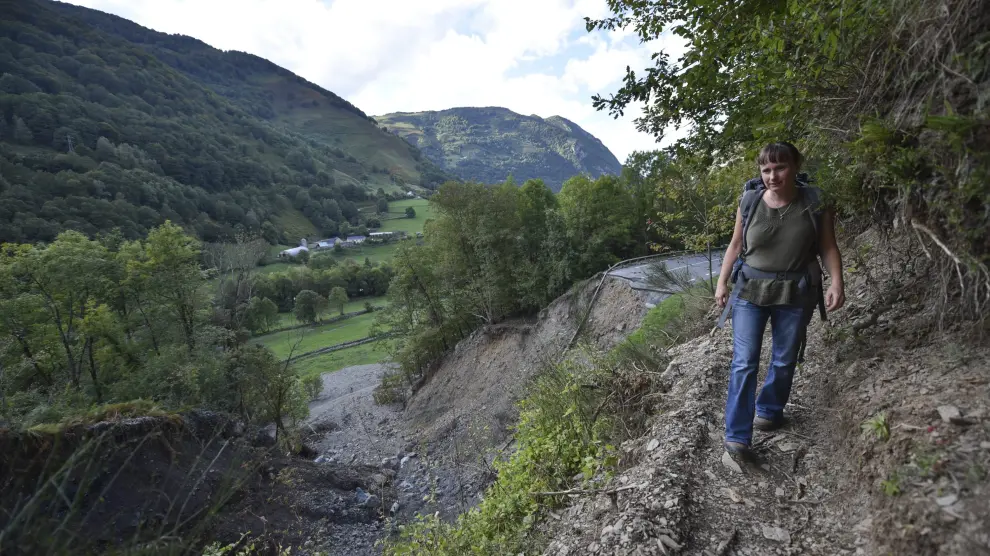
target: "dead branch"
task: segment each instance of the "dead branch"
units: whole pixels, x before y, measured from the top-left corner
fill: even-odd
[[[809,505],[817,505],[822,503],[822,501],[816,500],[805,499],[793,500],[790,499],[783,501],[788,504]]]
[[[919,230],[927,234],[932,240],[938,246],[958,265],[963,264],[960,258],[945,245],[932,230],[912,219],[911,224],[914,229]]]
[[[918,240],[920,246],[922,250],[928,259],[931,260],[932,256],[924,244],[924,242],[917,228],[912,228]]]
[[[960,285],[960,292],[964,294],[966,293],[965,281],[961,267],[966,266],[962,259],[957,255],[930,229],[922,224],[912,220],[910,225],[917,231],[923,232],[955,263],[954,266]],[[978,270],[975,272],[977,284],[973,293],[978,306],[979,304],[979,295],[978,291],[981,285],[987,290],[987,298],[990,299],[990,276],[985,265],[977,261],[977,266]]]

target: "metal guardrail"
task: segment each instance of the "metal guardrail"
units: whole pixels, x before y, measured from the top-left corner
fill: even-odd
[[[582,319],[570,340],[563,351],[565,352],[572,348],[589,317],[600,292],[605,281],[611,274],[616,269],[634,262],[665,257],[669,259],[684,255],[698,255],[707,254],[710,252],[724,251],[725,247],[712,248],[704,251],[694,251],[686,250],[674,252],[659,253],[654,255],[641,256],[617,262],[604,271],[587,309]]]

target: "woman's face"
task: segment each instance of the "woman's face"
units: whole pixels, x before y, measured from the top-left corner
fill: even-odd
[[[785,162],[773,162],[767,164],[761,165],[760,169],[762,179],[768,190],[777,193],[794,186],[796,172],[792,164]]]

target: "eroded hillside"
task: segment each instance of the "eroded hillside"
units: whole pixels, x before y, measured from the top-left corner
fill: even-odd
[[[405,407],[376,405],[371,395],[384,369],[380,366],[355,367],[324,376],[324,393],[312,407],[311,424],[327,433],[310,438],[321,462],[381,466],[380,474],[389,474],[388,488],[396,497],[383,507],[382,517],[393,517],[396,524],[408,523],[419,513],[439,511],[447,520],[474,506],[495,477],[491,463],[496,456],[511,452],[509,441],[520,412],[516,404],[526,393],[531,380],[543,369],[557,360],[572,340],[605,349],[613,346],[638,326],[647,309],[645,293],[631,289],[624,279],[597,277],[575,287],[534,318],[513,320],[480,329],[464,340],[436,367],[430,380],[409,399]],[[373,554],[375,541],[393,533],[368,522],[331,527],[325,542],[331,554]],[[579,337],[574,336],[600,283],[601,289]]]

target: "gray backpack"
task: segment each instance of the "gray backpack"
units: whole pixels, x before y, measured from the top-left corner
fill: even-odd
[[[767,189],[760,176],[747,181],[744,185],[740,206],[742,222],[742,248],[739,256],[733,264],[730,282],[736,285],[719,321],[719,327],[723,326],[733,303],[741,288],[741,283],[736,284],[740,279],[740,271],[745,263],[744,254],[747,249],[746,238],[753,210]],[[814,313],[814,306],[817,305],[822,321],[827,320],[824,297],[824,290],[821,284],[822,269],[816,256],[809,265],[807,276],[812,287],[816,289],[814,303],[807,306],[802,328],[798,361],[803,363],[806,340],[806,329]],[[814,249],[818,251],[817,237],[820,232],[824,209],[819,188],[811,186],[807,174],[798,174],[796,181],[799,192],[810,209],[809,214],[815,231],[816,243]]]

